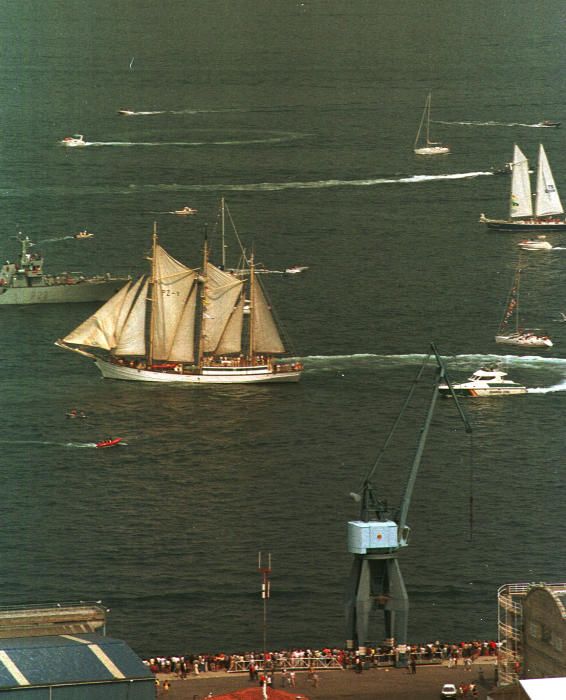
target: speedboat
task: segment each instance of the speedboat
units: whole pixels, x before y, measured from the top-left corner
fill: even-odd
[[[507,373],[495,368],[480,368],[465,382],[451,385],[456,396],[469,396],[478,397],[521,394],[527,393],[527,388],[511,380],[505,379]],[[438,387],[440,394],[444,396],[451,396],[451,392],[448,384],[443,384]]]
[[[89,232],[85,230],[75,233],[74,238],[77,239],[85,239],[89,238],[94,237],[94,234]]]
[[[82,418],[80,419],[86,418],[86,414],[81,410],[75,409],[71,409],[70,411],[66,413],[66,417],[71,419],[78,418]]]
[[[551,243],[546,240],[546,236],[540,235],[533,239],[526,239],[521,241],[517,244],[521,249],[528,250],[552,250],[553,247]]]
[[[185,206],[185,207],[179,210],[175,210],[173,213],[180,216],[186,216],[196,214],[198,210]]]
[[[297,265],[285,269],[285,274],[297,274],[309,269],[308,266],[301,266]]]
[[[122,440],[122,438],[110,438],[103,440],[96,443],[96,448],[103,448],[117,446]]]
[[[118,114],[121,115],[127,116],[131,116],[135,114],[135,112],[131,110],[125,109],[120,109],[122,110],[118,110]]]
[[[543,127],[547,127],[556,128],[560,126],[562,122],[559,122],[551,120],[544,120],[540,122],[539,122],[538,126]]]
[[[65,146],[70,147],[78,147],[87,145],[85,141],[83,135],[77,134],[69,137],[65,137],[60,143]]]

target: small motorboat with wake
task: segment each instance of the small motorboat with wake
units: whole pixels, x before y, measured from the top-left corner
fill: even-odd
[[[87,417],[84,411],[73,408],[68,412],[66,413],[66,417],[72,419],[79,418],[83,419]]]
[[[83,135],[77,134],[69,137],[66,137],[59,142],[66,147],[79,147],[87,145],[84,139]]]
[[[544,120],[536,124],[536,126],[548,128],[556,128],[560,127],[561,123],[561,122],[550,120]]]
[[[498,396],[518,394],[527,394],[527,387],[505,378],[508,374],[497,368],[480,368],[471,375],[466,382],[451,385],[455,396],[470,396],[475,397]],[[446,396],[452,396],[450,388],[446,383],[438,387],[441,395]]]
[[[113,447],[118,445],[122,442],[123,438],[118,437],[120,438],[108,438],[104,440],[100,441],[96,443],[96,448],[102,448]]]
[[[179,216],[188,216],[196,214],[198,210],[187,206],[186,206],[179,210],[174,210],[172,213]]]
[[[74,235],[73,237],[78,240],[86,239],[94,237],[94,234],[87,231],[86,229],[75,234]]]
[[[296,274],[300,273],[309,269],[308,266],[302,266],[296,265],[285,269],[285,274]]]
[[[552,244],[546,240],[546,236],[540,235],[533,239],[526,239],[521,241],[517,244],[521,249],[526,250],[552,250],[553,248]]]
[[[127,109],[122,109],[118,110],[118,112],[119,115],[127,116],[131,116],[135,114],[135,112],[131,110]]]

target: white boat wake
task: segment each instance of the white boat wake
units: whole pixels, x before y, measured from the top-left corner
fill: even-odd
[[[509,127],[543,128],[556,128],[556,125],[539,123],[530,124],[517,122],[508,123],[495,121],[446,121],[434,120],[436,123],[448,125],[481,126]]]
[[[188,109],[176,110],[146,110],[142,111],[130,110],[120,110],[119,113],[123,116],[143,116],[166,115],[179,115],[208,114],[215,114],[239,112],[246,112],[252,110],[244,110],[239,108],[229,109],[231,108],[215,109]]]
[[[527,393],[539,394],[543,394],[566,391],[566,380],[549,387],[529,388]]]
[[[308,134],[289,132],[268,132],[272,134],[263,137],[244,139],[229,139],[205,141],[145,142],[119,141],[86,141],[81,145],[81,149],[92,147],[165,147],[191,147],[214,146],[225,146],[279,143],[287,142],[305,138],[307,138]]]
[[[321,189],[343,187],[369,187],[387,184],[417,184],[438,181],[447,181],[469,179],[485,176],[493,176],[493,172],[483,171],[475,171],[471,172],[433,175],[415,175],[406,177],[388,178],[372,178],[357,180],[343,180],[337,179],[310,181],[250,183],[246,184],[228,184],[224,183],[205,185],[182,185],[178,184],[142,185],[129,185],[128,192],[137,190],[144,191],[232,191],[240,192],[257,191],[278,191],[300,189]]]

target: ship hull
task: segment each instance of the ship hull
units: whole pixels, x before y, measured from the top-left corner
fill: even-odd
[[[526,222],[505,220],[493,220],[484,218],[479,221],[485,224],[489,229],[502,231],[517,232],[519,231],[524,232],[559,231],[566,231],[566,221],[552,222],[542,220],[530,222]]]
[[[504,386],[490,385],[492,386],[482,388],[467,386],[453,386],[454,395],[459,396],[480,397],[501,396],[527,394],[527,388],[523,386]],[[445,397],[449,397],[452,395],[448,387],[441,386],[439,389],[440,394]]]
[[[95,363],[104,378],[131,381],[154,382],[165,383],[214,384],[269,383],[284,383],[299,382],[301,370],[280,372],[275,372],[267,368],[250,366],[235,369],[211,368],[206,368],[199,374],[185,374],[169,371],[160,371],[134,368],[109,362],[101,359],[96,359]]]
[[[552,347],[554,343],[549,339],[541,338],[536,336],[526,337],[519,335],[498,335],[494,337],[497,344],[504,344],[525,347]]]
[[[106,301],[126,283],[125,279],[84,281],[73,284],[40,285],[31,287],[6,287],[0,288],[0,305],[18,305],[39,304]]]

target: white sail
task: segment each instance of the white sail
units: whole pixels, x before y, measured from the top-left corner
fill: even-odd
[[[192,361],[194,356],[192,344],[193,330],[186,325],[194,325],[196,295],[191,293],[197,277],[196,272],[174,259],[160,246],[156,246],[154,265],[154,282],[152,291],[153,313],[152,357],[161,360]],[[175,346],[175,357],[172,351]]]
[[[257,353],[283,353],[285,350],[274,320],[262,289],[258,279],[254,285],[254,297],[252,306],[253,342],[253,346],[252,350]]]
[[[216,354],[221,354],[240,353],[242,349],[242,335],[243,327],[244,307],[245,301],[242,294],[237,305],[233,310],[216,350]]]
[[[102,348],[110,351],[117,345],[118,339],[116,333],[117,327],[121,329],[133,302],[133,297],[131,293],[132,285],[130,281],[126,285],[92,315],[64,338],[64,342],[71,344]]]
[[[203,346],[204,352],[214,353],[229,352],[228,350],[219,351],[219,346],[228,323],[233,313],[242,289],[243,281],[237,277],[221,270],[211,263],[207,263],[205,303],[203,323],[204,341]]]
[[[537,178],[536,201],[535,212],[537,217],[556,215],[560,215],[564,212],[555,184],[553,176],[543,145],[539,145],[539,156]]]
[[[147,301],[148,279],[142,276],[131,288],[127,298],[124,303],[122,311],[118,320],[116,333],[117,343],[113,350],[114,354],[119,356],[136,355],[146,355],[146,345],[145,332]],[[125,312],[129,304],[129,310]]]
[[[197,292],[197,285],[193,285],[182,312],[180,315],[176,333],[168,353],[167,359],[171,361],[182,362],[194,362],[195,358],[195,323]]]
[[[512,174],[510,212],[510,218],[529,217],[533,214],[528,162],[526,157],[522,152],[517,145],[515,145],[512,166]]]

